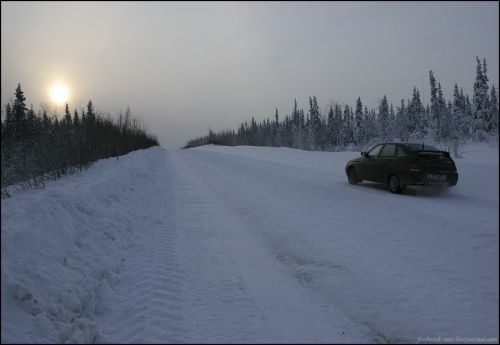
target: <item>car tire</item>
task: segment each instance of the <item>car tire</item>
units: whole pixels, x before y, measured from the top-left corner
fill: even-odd
[[[395,175],[394,174],[390,176],[388,180],[388,186],[391,193],[397,194],[401,193],[404,188],[401,187],[399,179],[396,175]]]
[[[348,180],[351,185],[357,185],[360,181],[358,178],[354,167],[350,167],[348,171]]]

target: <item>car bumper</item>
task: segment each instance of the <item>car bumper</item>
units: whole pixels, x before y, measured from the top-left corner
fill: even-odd
[[[406,185],[448,185],[453,186],[457,184],[458,180],[458,172],[440,172],[436,173],[420,172],[408,172],[401,175],[402,182]],[[439,176],[443,177],[440,179],[436,178]]]

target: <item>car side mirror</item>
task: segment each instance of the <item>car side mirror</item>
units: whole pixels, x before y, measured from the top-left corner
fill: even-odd
[[[367,156],[367,152],[363,152],[365,151],[361,152],[361,156],[366,157]]]

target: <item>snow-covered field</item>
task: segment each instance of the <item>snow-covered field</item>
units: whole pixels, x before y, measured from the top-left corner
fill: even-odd
[[[156,148],[131,153],[123,157],[99,161],[87,171],[48,184],[44,190],[32,190],[2,201],[1,226],[1,312],[2,342],[160,342],[215,343],[226,342],[300,342],[415,342],[436,337],[449,342],[498,342],[499,281],[498,146],[476,145],[465,148],[464,159],[456,160],[460,176],[456,187],[438,194],[421,187],[409,188],[403,195],[393,195],[378,184],[348,185],[344,171],[345,163],[359,152],[309,152],[284,148],[206,146],[182,151]]]

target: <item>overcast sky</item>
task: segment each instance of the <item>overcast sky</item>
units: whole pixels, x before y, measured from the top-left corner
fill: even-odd
[[[428,74],[431,69],[449,99],[455,82],[471,95],[475,76],[476,56],[487,59],[489,80],[498,88],[499,70],[499,2],[248,2],[201,3],[139,2],[1,2],[1,107],[12,98],[16,84],[20,82],[29,102],[38,110],[41,103],[51,104],[49,89],[56,80],[65,83],[70,91],[69,107],[83,107],[91,98],[97,110],[116,114],[127,106],[156,134],[164,146],[179,147],[189,139],[206,134],[209,127],[215,130],[235,128],[243,121],[255,116],[258,120],[272,116],[277,106],[282,116],[291,111],[294,97],[305,110],[309,96],[316,95],[322,110],[332,101],[354,106],[358,95],[369,108],[375,107],[384,93],[394,105],[410,97],[413,86],[419,88],[425,101],[429,99]]]

